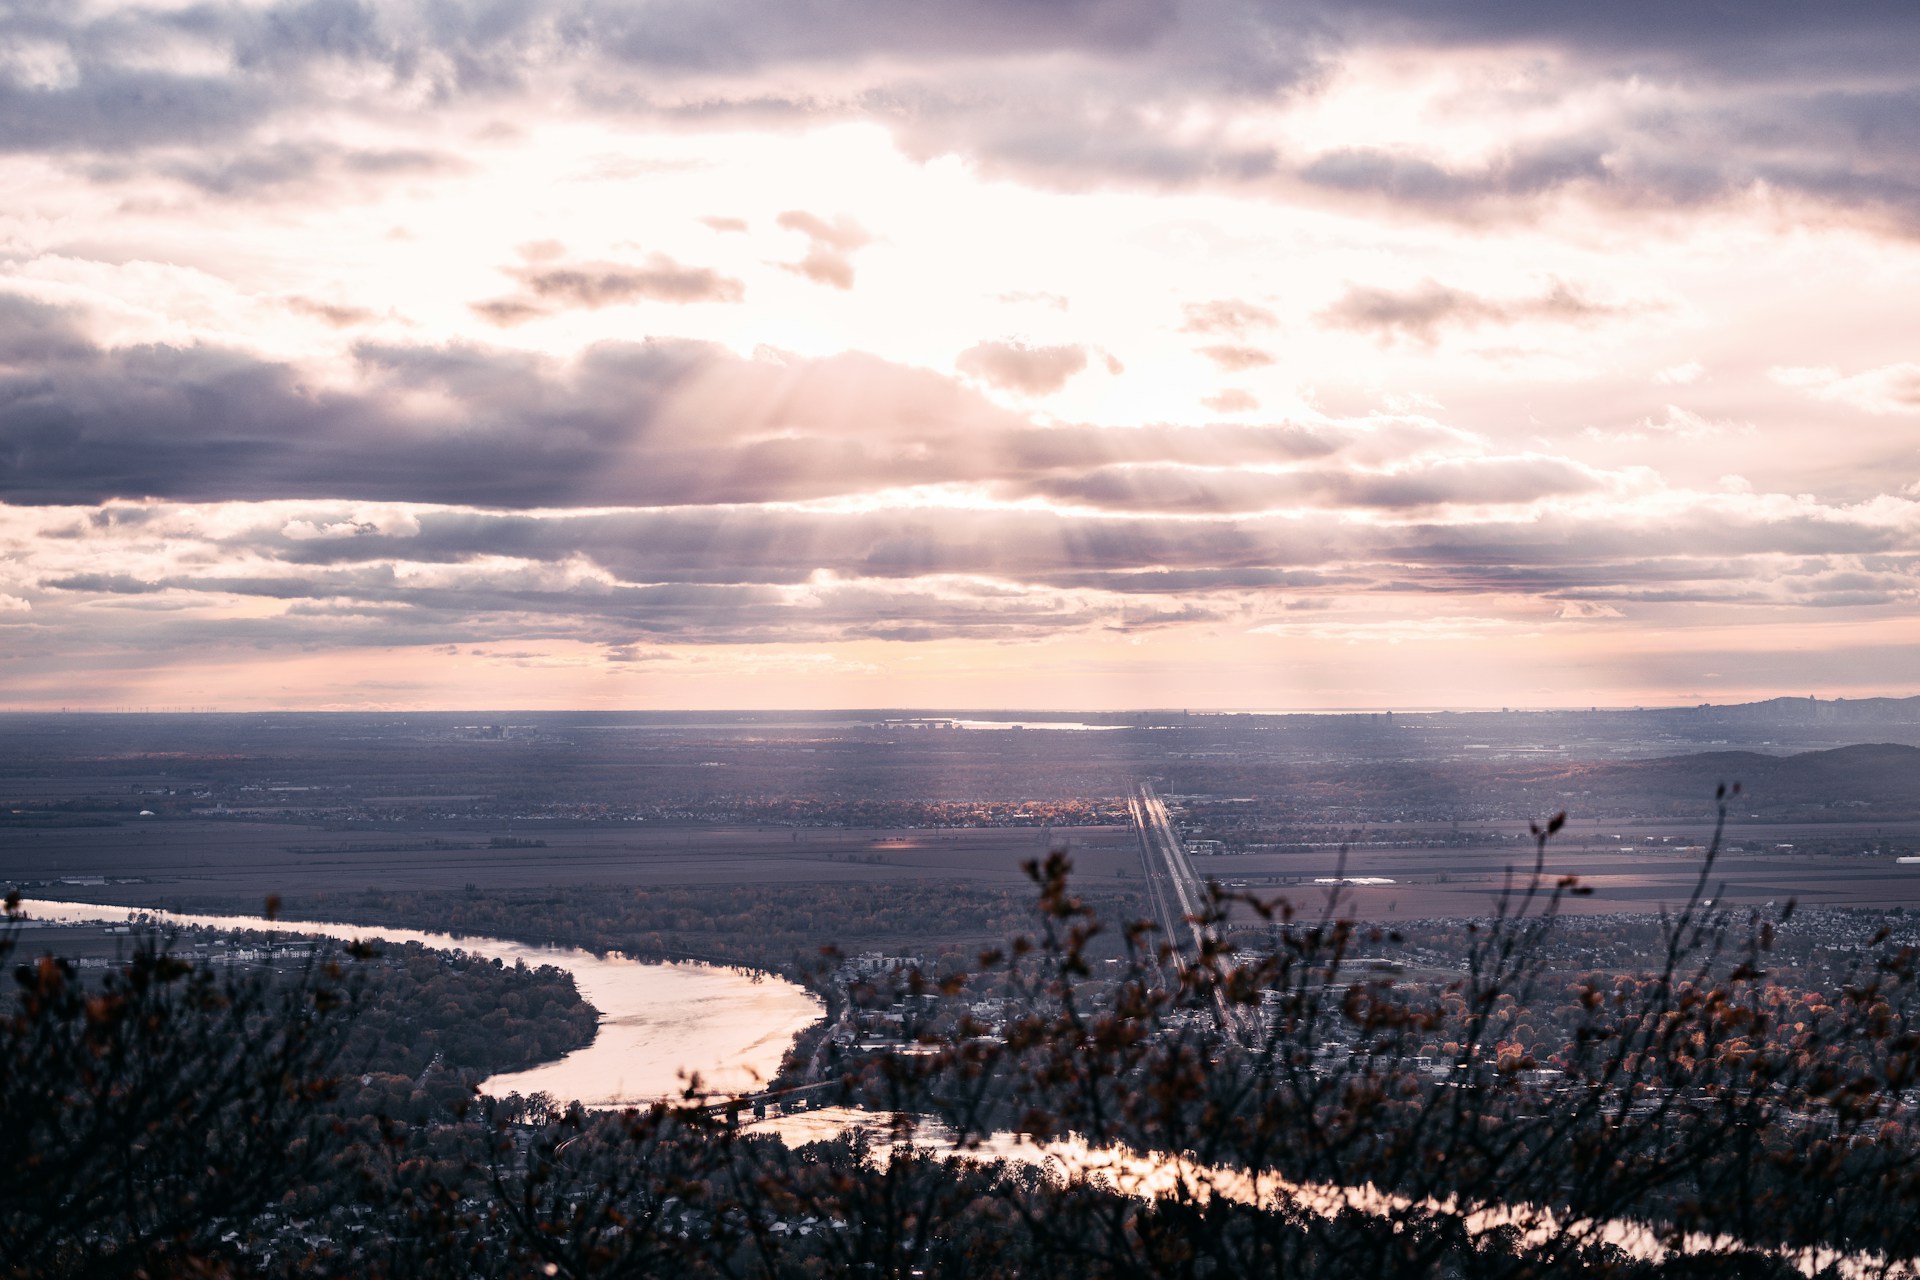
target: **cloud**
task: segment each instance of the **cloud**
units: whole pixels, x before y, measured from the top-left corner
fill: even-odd
[[[335,116],[443,138],[438,121],[546,112],[668,127],[793,129],[852,119],[876,123],[914,158],[959,155],[984,173],[1074,190],[1113,186],[1213,188],[1289,201],[1377,201],[1402,214],[1460,219],[1527,218],[1558,198],[1660,210],[1780,192],[1818,203],[1831,214],[1920,230],[1919,21],[1907,5],[1867,2],[1832,14],[1765,0],[1730,25],[1719,13],[1588,12],[1581,4],[1475,5],[1404,0],[1177,3],[1172,0],[991,0],[973,5],[663,0],[637,7],[608,0],[550,0],[472,8],[409,0],[380,4],[220,0],[207,4],[38,5],[0,18],[0,150],[87,157],[103,180],[161,172],[220,199],[402,175],[440,162],[417,142],[343,149],[319,134]],[[1308,109],[1360,73],[1386,75],[1409,62],[1460,78],[1436,91],[1433,132],[1382,145],[1364,137],[1282,145],[1290,131],[1250,115]],[[793,266],[836,288],[852,274],[848,248],[825,246]],[[1470,156],[1428,141],[1453,119],[1490,138]]]
[[[807,237],[810,247],[801,262],[782,265],[814,281],[844,290],[852,288],[854,277],[851,253],[872,242],[872,236],[849,217],[842,215],[830,223],[814,214],[799,210],[789,210],[778,215],[776,222],[781,227],[799,232]]]
[[[554,310],[528,298],[508,296],[484,300],[469,304],[469,308],[486,321],[500,327],[512,327],[554,314]]]
[[[642,268],[612,263],[587,263],[574,266],[530,269],[516,273],[536,297],[582,308],[595,308],[640,300],[686,303],[711,301],[738,302],[744,299],[744,287],[739,280],[724,277],[710,269],[684,266],[661,254],[650,254]]]
[[[0,499],[21,504],[99,503],[118,498],[223,501],[338,499],[361,503],[460,503],[511,508],[814,501],[911,487],[1001,483],[1122,464],[1259,465],[1338,456],[1366,468],[1479,449],[1475,436],[1424,419],[1383,417],[1356,422],[1113,428],[1082,424],[1039,425],[951,378],[856,353],[813,359],[773,354],[746,360],[719,345],[673,339],[598,343],[567,359],[469,344],[360,343],[322,380],[291,363],[210,345],[102,347],[82,337],[69,312],[0,293]],[[1037,396],[1058,388],[1087,362],[1085,350],[985,342],[961,360],[982,380]]]
[[[1026,290],[1016,290],[995,294],[996,301],[1012,304],[1032,304],[1063,312],[1069,309],[1070,301],[1067,297],[1046,291]]]
[[[289,310],[321,321],[331,327],[338,329],[352,328],[368,324],[379,317],[369,309],[345,304],[331,303],[299,296],[289,296],[283,300]]]
[[[1699,381],[1705,374],[1705,367],[1698,362],[1688,361],[1661,369],[1652,376],[1654,382],[1666,385],[1691,385]]]
[[[1429,278],[1410,290],[1400,291],[1354,286],[1318,316],[1322,323],[1338,328],[1375,333],[1386,339],[1404,337],[1432,345],[1444,327],[1471,328],[1486,324],[1509,325],[1535,320],[1575,324],[1590,323],[1619,313],[1624,309],[1592,302],[1565,284],[1556,281],[1540,296],[1515,299],[1493,299],[1442,285]]]
[[[1552,0],[1524,6],[1494,7],[1465,4],[1430,5],[1416,0],[1360,0],[1339,6],[1342,27],[1355,34],[1380,29],[1408,44],[1427,42],[1443,46],[1549,47],[1588,52],[1596,60],[1655,58],[1668,67],[1711,68],[1738,75],[1769,75],[1794,67],[1823,68],[1847,65],[1893,68],[1902,65],[1895,47],[1920,34],[1920,18],[1898,4],[1866,4],[1835,15],[1831,25],[1813,17],[1786,0],[1759,0],[1743,9],[1744,22],[1730,27],[1717,12],[1689,7],[1650,7],[1645,10],[1596,9],[1573,0]],[[1795,54],[1796,41],[1806,45]]]
[[[1484,457],[1471,459],[1439,459],[1379,471],[1343,465],[1294,467],[1283,470],[1226,469],[1162,464],[1111,466],[1083,472],[1038,477],[1027,483],[1008,482],[1001,488],[1009,497],[1036,493],[1054,500],[1114,511],[1248,513],[1316,507],[1367,510],[1411,511],[1459,504],[1512,506],[1598,492],[1607,485],[1603,475],[1567,460],[1535,457]]]
[[[680,305],[709,302],[738,303],[745,299],[744,283],[706,268],[685,266],[664,255],[653,252],[641,266],[604,262],[534,266],[510,269],[532,296],[506,297],[471,304],[472,309],[495,325],[512,326],[566,309],[594,309],[643,301],[654,301]]]
[[[1596,140],[1575,137],[1518,147],[1476,168],[1454,168],[1419,155],[1361,147],[1341,147],[1306,160],[1297,167],[1296,179],[1307,187],[1325,192],[1382,197],[1407,209],[1435,213],[1458,213],[1486,203],[1534,199],[1571,187],[1606,188],[1611,177],[1607,149]]]
[[[50,304],[16,294],[0,292],[0,371],[24,374],[43,364],[62,364],[89,358],[96,350],[71,312]]]
[[[557,640],[607,647],[963,638],[1013,640],[1224,621],[1297,630],[1304,613],[1321,638],[1387,639],[1393,627],[1327,607],[1331,602],[1426,598],[1445,617],[1516,610],[1517,629],[1547,600],[1561,617],[1600,621],[1616,610],[1652,623],[1662,605],[1728,603],[1798,609],[1910,609],[1920,583],[1920,502],[1884,499],[1847,508],[1774,495],[1647,492],[1560,459],[1486,456],[1372,471],[1337,466],[1338,450],[1278,474],[1113,466],[1084,478],[1078,510],[1031,504],[1032,491],[1007,495],[1012,504],[897,504],[845,509],[784,504],[529,511],[315,502],[109,504],[90,512],[2,507],[17,581],[38,583],[32,644],[81,635],[147,652],[225,647],[499,644],[530,652]],[[1160,453],[1176,432],[1149,433],[1135,448]],[[1219,497],[1254,495],[1261,509],[1234,509]],[[1521,506],[1488,510],[1484,502],[1511,498]],[[355,530],[310,538],[302,530]]]
[[[1233,299],[1224,299],[1200,303],[1188,304],[1184,309],[1186,319],[1181,331],[1195,333],[1241,335],[1253,329],[1270,328],[1278,324],[1278,318],[1271,310],[1252,303]]]
[[[153,176],[189,187],[202,195],[224,201],[268,202],[302,197],[336,200],[349,196],[365,196],[400,179],[456,174],[469,167],[457,153],[426,145],[370,146],[345,144],[326,137],[254,138],[244,136],[245,122],[236,122],[234,139],[194,136],[179,140],[188,145],[144,147],[133,144],[139,131],[131,131],[121,146],[81,148],[86,155],[75,168],[94,182],[117,183]],[[7,150],[4,127],[0,125],[0,153]],[[0,104],[10,97],[0,84]]]
[[[1226,413],[1249,412],[1260,408],[1258,399],[1244,389],[1229,388],[1201,398],[1202,405],[1217,412]]]
[[[1052,346],[1032,346],[1016,341],[983,341],[961,352],[954,361],[959,370],[999,388],[1031,396],[1047,395],[1058,391],[1087,365],[1087,354],[1084,348],[1074,345]]]
[[[639,664],[676,661],[676,656],[671,651],[655,649],[642,649],[631,644],[611,645],[603,656],[607,662]]]
[[[1754,429],[1748,424],[1724,420],[1714,420],[1675,404],[1666,404],[1661,417],[1645,416],[1627,428],[1586,427],[1582,434],[1593,440],[1623,442],[1644,441],[1649,439],[1694,440],[1729,434],[1752,434]]]
[[[1818,398],[1876,414],[1897,414],[1920,413],[1920,363],[1905,362],[1880,367],[1847,376],[1832,368],[1778,367],[1769,371],[1769,375],[1776,383],[1801,389]]]
[[[298,541],[378,536],[393,537],[412,537],[419,533],[419,525],[416,517],[404,507],[391,506],[379,508],[361,506],[339,518],[318,521],[296,517],[288,520],[280,530],[284,537]]]
[[[42,588],[65,591],[104,594],[131,595],[156,593],[165,590],[163,584],[141,580],[125,574],[101,573],[82,573],[41,581]]]
[[[1266,351],[1252,347],[1233,345],[1210,345],[1199,348],[1199,352],[1225,372],[1237,372],[1273,364],[1275,358]]]

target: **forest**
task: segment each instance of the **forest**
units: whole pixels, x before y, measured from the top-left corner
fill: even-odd
[[[378,955],[366,961],[368,970],[341,1054],[349,1070],[339,1097],[340,1110],[355,1115],[381,1115],[421,1123],[455,1114],[483,1078],[548,1062],[591,1042],[599,1015],[580,997],[570,973],[555,966],[511,966],[459,952],[436,951],[414,943],[380,943]]]

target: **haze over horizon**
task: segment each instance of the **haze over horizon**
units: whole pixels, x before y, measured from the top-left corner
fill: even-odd
[[[1920,8],[1898,4],[1740,6],[1184,0],[918,2],[269,0],[21,2],[0,17],[0,709],[1253,708],[1627,707],[1920,693]]]

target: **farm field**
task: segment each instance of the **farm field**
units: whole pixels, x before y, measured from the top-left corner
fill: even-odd
[[[313,824],[197,818],[152,818],[106,826],[0,831],[0,883],[26,885],[36,895],[140,906],[185,903],[254,907],[266,896],[343,891],[508,890],[582,886],[637,887],[961,881],[1004,888],[1022,883],[1022,862],[1064,844],[1082,881],[1110,886],[1139,879],[1134,834],[1124,827],[940,829],[791,828],[689,824],[524,822],[503,836],[500,825],[445,822]],[[1468,834],[1509,838],[1498,845],[1381,847],[1377,828],[1342,852],[1335,847],[1195,859],[1200,874],[1265,896],[1285,895],[1298,904],[1322,902],[1331,877],[1388,879],[1392,884],[1343,886],[1346,912],[1376,920],[1486,915],[1509,868],[1522,869],[1530,858],[1522,824],[1485,824]],[[1843,907],[1920,907],[1920,866],[1901,866],[1890,853],[1805,853],[1781,845],[1911,848],[1920,839],[1920,823],[1743,824],[1732,828],[1711,889],[1722,902],[1758,905],[1770,900]],[[1691,889],[1710,828],[1704,823],[1624,828],[1575,820],[1548,850],[1549,875],[1577,875],[1595,891],[1566,905],[1573,912],[1657,911],[1681,903]]]
[[[1532,847],[1519,840],[1525,824],[1503,826],[1514,842],[1503,847],[1375,847],[1356,842],[1343,853],[1336,847],[1194,860],[1200,873],[1263,895],[1284,894],[1296,903],[1323,902],[1327,887],[1313,881],[1334,877],[1393,880],[1393,884],[1343,885],[1343,913],[1370,920],[1481,916],[1489,914],[1510,869],[1521,873],[1531,866]],[[1920,864],[1900,865],[1894,853],[1865,852],[1868,848],[1908,851],[1920,837],[1920,822],[1773,824],[1743,823],[1730,826],[1709,884],[1709,894],[1724,905],[1758,905],[1795,899],[1806,905],[1867,908],[1920,907]],[[1632,826],[1575,819],[1550,843],[1545,868],[1549,880],[1575,874],[1593,893],[1566,901],[1563,909],[1571,913],[1656,912],[1683,904],[1694,888],[1711,823]],[[1855,849],[1860,852],[1806,852],[1796,846]]]
[[[1650,760],[1622,752],[1683,745],[1658,725],[1609,716],[1196,718],[1094,731],[941,730],[879,714],[802,723],[747,715],[709,722],[574,713],[494,718],[470,716],[0,716],[0,883],[36,895],[140,906],[251,910],[275,893],[292,909],[377,893],[390,923],[415,906],[445,918],[455,907],[430,896],[495,896],[520,911],[546,892],[590,899],[595,890],[673,890],[681,923],[639,931],[689,939],[692,920],[728,918],[750,934],[778,914],[813,917],[790,936],[840,941],[856,900],[869,938],[912,933],[961,897],[989,912],[997,930],[1025,893],[1022,863],[1064,844],[1090,897],[1128,903],[1144,883],[1122,796],[1134,778],[1157,776],[1188,836],[1241,852],[1195,858],[1202,876],[1316,909],[1339,876],[1384,882],[1342,887],[1344,913],[1378,921],[1488,915],[1508,871],[1531,862],[1526,818],[1574,811],[1549,853],[1549,875],[1578,875],[1594,892],[1566,905],[1575,913],[1656,912],[1683,902],[1694,886],[1717,779],[1746,779],[1709,892],[1726,903],[1920,908],[1920,869],[1896,860],[1920,852],[1920,749],[1889,744],[1784,755],[1718,753],[1726,728],[1702,729],[1693,754]],[[1522,742],[1549,732],[1562,744],[1548,760]]]
[[[767,828],[696,825],[526,823],[507,834],[457,823],[353,824],[351,828],[227,820],[154,818],[111,826],[0,831],[0,882],[33,886],[41,896],[142,905],[228,900],[236,906],[256,906],[265,895],[351,890],[516,889],[585,885],[632,886],[964,880],[1008,886],[1022,881],[1021,862],[1045,853],[1051,841],[1066,843],[1083,875],[1105,879],[1138,874],[1132,833],[1126,828],[1077,828],[1052,834],[1033,828],[926,830]],[[497,839],[544,847],[489,847]]]

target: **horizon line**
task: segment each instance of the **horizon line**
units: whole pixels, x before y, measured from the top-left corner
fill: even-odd
[[[576,715],[611,716],[765,716],[776,715],[1008,720],[1026,718],[1165,716],[1229,717],[1529,714],[1664,712],[1754,706],[1777,702],[1811,702],[1821,706],[1854,703],[1920,701],[1920,693],[1820,697],[1816,695],[1780,694],[1729,702],[1543,704],[1487,706],[1416,705],[1272,708],[1185,706],[1146,706],[1121,708],[900,706],[838,707],[593,707],[571,706],[519,707],[455,706],[382,707],[329,707],[108,706],[0,707],[0,716],[248,716],[271,715],[327,716]]]

